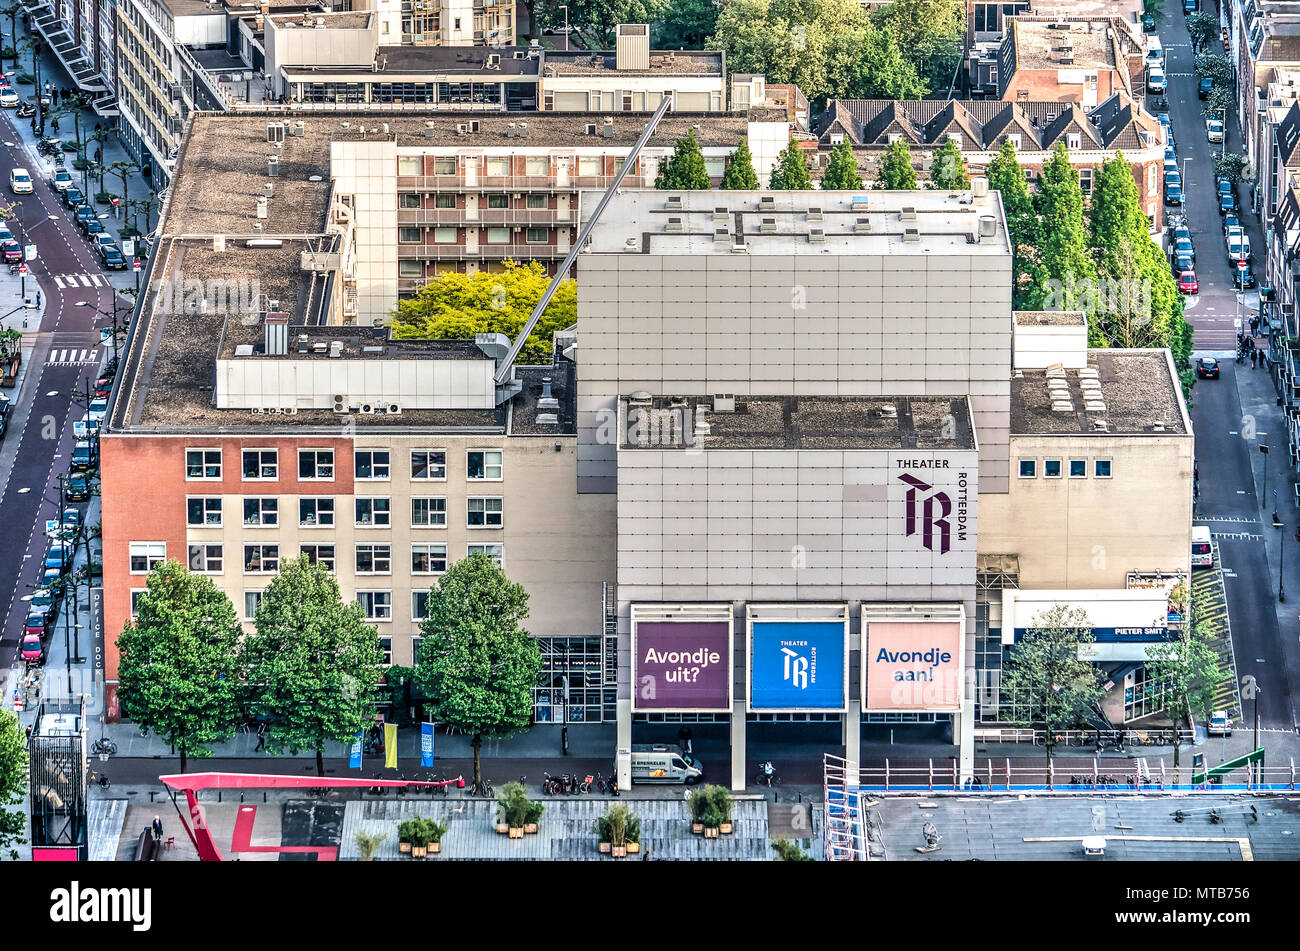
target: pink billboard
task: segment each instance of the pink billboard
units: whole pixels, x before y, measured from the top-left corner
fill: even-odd
[[[871,621],[864,625],[865,631],[862,655],[863,709],[869,712],[951,712],[960,710],[962,691],[962,620]]]

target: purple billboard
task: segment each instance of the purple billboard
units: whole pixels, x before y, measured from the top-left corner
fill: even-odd
[[[726,712],[731,710],[732,665],[732,630],[730,621],[682,620],[665,621],[635,620],[633,627],[633,709],[637,711]]]

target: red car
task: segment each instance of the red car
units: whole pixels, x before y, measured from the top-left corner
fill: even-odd
[[[1179,291],[1184,294],[1197,294],[1199,289],[1198,284],[1197,277],[1194,271],[1188,270],[1180,272],[1177,282]]]
[[[21,262],[23,255],[22,247],[14,239],[8,239],[0,243],[0,252],[2,252],[4,260],[8,263]]]
[[[110,395],[113,382],[112,377],[102,377],[96,382],[93,393],[95,397],[106,397]]]
[[[41,612],[35,611],[28,614],[25,624],[24,634],[24,638],[35,637],[42,640],[46,635],[47,631],[47,623],[45,615]]]
[[[25,636],[22,642],[21,655],[22,659],[29,662],[38,663],[43,659],[43,646],[40,638],[32,636]]]

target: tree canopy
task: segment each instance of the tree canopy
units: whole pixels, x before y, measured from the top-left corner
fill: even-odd
[[[952,138],[948,138],[934,151],[931,162],[930,175],[931,187],[942,190],[965,189],[970,188],[970,178],[960,149]]]
[[[28,785],[29,764],[24,730],[16,714],[8,709],[0,708],[0,807],[11,806],[21,807],[16,809],[0,808],[0,849],[7,850],[12,860],[17,860],[20,856],[14,846],[26,842],[27,812],[22,808]]]
[[[858,162],[848,142],[844,141],[832,149],[826,171],[821,182],[822,189],[859,190],[864,187],[859,172]]]
[[[401,339],[473,339],[477,333],[499,332],[514,340],[551,280],[543,265],[534,261],[523,263],[507,261],[503,270],[470,274],[452,273],[440,274],[421,287],[414,299],[398,301],[392,313],[394,336]],[[567,278],[560,285],[521,352],[520,362],[524,364],[548,364],[551,360],[553,334],[576,323],[576,282]]]
[[[699,142],[693,129],[689,129],[687,135],[677,140],[674,147],[674,154],[660,167],[655,186],[660,189],[685,190],[707,190],[711,188],[711,182]]]
[[[717,0],[667,0],[660,11],[653,30],[654,49],[701,49],[714,30],[719,8]]]
[[[909,190],[917,188],[917,176],[908,144],[900,138],[891,143],[880,158],[876,188],[891,190]]]
[[[1023,167],[1019,163],[1014,144],[1007,138],[988,167],[989,187],[1001,193],[1009,234],[1013,248],[1013,308],[1020,310],[1038,310],[1042,305],[1044,282],[1044,272],[1038,258],[1040,239],[1039,223],[1029,191]]]
[[[758,179],[754,168],[752,155],[745,139],[741,138],[733,154],[721,181],[720,188],[726,190],[753,190],[758,188]]]
[[[812,181],[803,151],[793,139],[786,148],[779,154],[777,163],[770,176],[769,187],[774,190],[808,190],[812,188]]]

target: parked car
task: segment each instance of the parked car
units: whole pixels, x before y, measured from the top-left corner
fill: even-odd
[[[1256,286],[1256,280],[1251,268],[1249,261],[1238,261],[1233,269],[1233,281],[1234,285],[1243,289]]]
[[[1198,88],[1198,95],[1199,99],[1203,100],[1207,99],[1209,94],[1213,88],[1213,81],[1212,77],[1204,77],[1199,81]]]
[[[24,630],[24,637],[34,636],[38,639],[43,639],[48,633],[47,620],[43,612],[38,610],[34,610],[29,612],[26,618]]]
[[[1167,178],[1164,187],[1164,204],[1171,206],[1181,206],[1184,202],[1182,187],[1180,182],[1170,182]]]
[[[45,569],[55,568],[65,572],[70,567],[73,557],[73,552],[71,547],[62,543],[52,545],[47,551],[43,563]]]
[[[1230,212],[1235,212],[1237,207],[1236,203],[1235,196],[1231,194],[1220,195],[1219,204],[1219,214],[1224,215]]]
[[[9,399],[0,393],[0,438],[2,438],[7,431],[8,421],[9,421],[10,403]]]
[[[119,249],[113,245],[101,245],[99,249],[101,261],[104,267],[111,270],[124,270],[126,267],[125,259]]]
[[[15,240],[11,238],[0,241],[0,253],[6,263],[12,263],[21,262],[23,257],[23,251],[21,245]]]
[[[1219,365],[1217,359],[1213,357],[1202,357],[1197,360],[1196,369],[1197,378],[1210,379],[1218,379],[1220,375]]]
[[[10,174],[10,180],[9,184],[11,192],[16,195],[33,194],[33,184],[28,170],[24,168],[14,168]]]
[[[98,242],[95,238],[95,236],[107,233],[103,222],[93,217],[82,223],[82,229],[85,233],[88,239],[98,246]],[[111,235],[109,239],[111,242]]]
[[[75,443],[72,455],[71,466],[72,471],[89,471],[94,468],[97,460],[97,454],[90,440],[82,440]]]
[[[1147,33],[1154,33],[1156,29],[1156,22],[1154,18],[1151,14],[1144,14],[1143,19],[1143,30]]]
[[[1212,143],[1222,143],[1224,140],[1224,127],[1222,121],[1215,119],[1209,119],[1205,121],[1208,141]]]
[[[1195,263],[1195,251],[1190,236],[1178,238],[1175,243],[1175,255],[1181,257],[1186,256],[1190,258],[1194,266]]]
[[[36,586],[43,588],[52,588],[61,586],[64,572],[61,568],[47,567],[42,570]]]
[[[66,501],[79,502],[88,501],[91,495],[91,480],[85,473],[72,473],[64,484],[64,493]]]
[[[90,403],[88,409],[88,415],[90,419],[98,423],[102,421],[106,413],[107,405],[107,398],[101,397],[96,397]]]
[[[92,244],[97,248],[102,247],[112,247],[120,251],[113,236],[105,230],[94,233],[91,237]]]
[[[1207,725],[1207,734],[1211,736],[1231,736],[1233,731],[1233,722],[1225,711],[1214,711],[1211,716]]]
[[[64,509],[61,515],[61,523],[65,531],[74,532],[79,528],[82,522],[82,513],[76,508],[69,507]]]
[[[1229,214],[1224,217],[1223,226],[1225,237],[1234,228],[1240,228],[1241,226],[1237,215],[1233,214]]]
[[[1167,89],[1167,80],[1163,69],[1152,66],[1148,69],[1146,81],[1146,89],[1148,94],[1157,95],[1164,95]]]
[[[73,426],[74,436],[77,439],[87,439],[98,434],[100,427],[99,421],[91,419],[89,416],[84,416],[81,420],[75,421]]]
[[[1196,275],[1193,270],[1187,270],[1181,272],[1178,276],[1177,285],[1180,292],[1184,294],[1198,294],[1199,287]]]
[[[1197,12],[1197,0],[1183,0],[1182,6],[1185,15],[1190,15]]]
[[[85,223],[94,219],[95,212],[93,208],[86,204],[80,204],[73,211],[73,215],[74,219],[78,225],[84,227]]]
[[[1249,261],[1251,256],[1249,240],[1243,233],[1233,233],[1226,239],[1227,256],[1230,263],[1240,261]]]
[[[34,664],[39,663],[43,660],[43,646],[41,638],[24,635],[21,648],[21,656],[24,661]]]
[[[1165,131],[1165,141],[1166,147],[1174,146],[1174,138],[1171,120],[1167,114],[1161,114],[1156,117]]]
[[[59,602],[59,593],[53,589],[41,589],[34,592],[31,601],[31,611],[40,613],[45,617],[47,624],[52,623],[57,613]]]
[[[51,179],[51,184],[54,189],[61,192],[73,187],[74,183],[73,179],[70,173],[65,170],[58,170]]]
[[[106,397],[110,395],[113,384],[113,377],[100,377],[94,385],[93,392],[94,396],[99,397]]]
[[[2,90],[0,90],[0,107],[7,108],[15,108],[19,105],[20,99],[16,92],[12,87],[7,86]]]
[[[81,190],[75,187],[70,187],[62,192],[62,200],[65,207],[71,210],[84,203],[86,199]]]
[[[1182,272],[1194,270],[1194,266],[1190,257],[1184,256],[1174,256],[1172,260],[1172,274],[1176,277]]]

